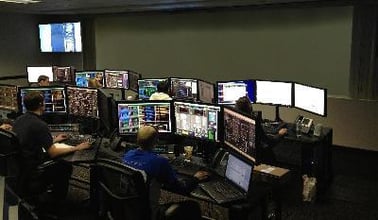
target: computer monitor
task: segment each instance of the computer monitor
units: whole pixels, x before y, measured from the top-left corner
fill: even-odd
[[[110,94],[104,89],[99,89],[98,92],[98,108],[99,116],[101,124],[104,128],[105,134],[109,134],[114,130],[115,126],[114,120],[113,119],[113,115],[112,111],[116,111],[113,107],[112,102],[113,96]]]
[[[110,70],[106,69],[105,71],[104,69],[105,77],[105,87],[108,88],[119,88],[128,89],[129,87],[129,75],[127,70]]]
[[[198,80],[198,101],[206,103],[213,103],[215,102],[214,97],[214,91],[215,89],[214,84],[206,81],[200,80]]]
[[[128,102],[124,101],[122,102],[117,102],[118,127],[120,135],[134,134],[138,132],[139,128],[147,125],[156,127],[160,133],[172,133],[171,110],[171,101],[142,101]]]
[[[219,106],[212,104],[195,103],[187,102],[179,102],[175,101],[174,104],[174,112],[176,128],[175,132],[177,135],[181,135],[205,140],[214,141],[219,141],[219,117],[221,109]]]
[[[294,83],[294,107],[322,116],[326,116],[327,114],[327,90],[323,88],[316,87],[303,84],[299,83]]]
[[[38,77],[42,75],[48,76],[49,77],[49,81],[52,82],[53,80],[53,67],[51,66],[27,66],[27,70],[28,82],[31,83],[37,83],[38,81]]]
[[[256,120],[249,116],[243,114],[233,109],[225,107],[223,111],[224,141],[225,145],[229,147],[245,158],[251,161],[256,162],[257,150],[256,146],[257,140],[256,142],[257,137],[256,132]]]
[[[138,92],[138,80],[141,79],[141,74],[134,72],[130,70],[128,71],[129,75],[129,89],[133,91]]]
[[[216,84],[217,89],[218,97],[217,103],[220,104],[229,105],[233,105],[239,98],[244,96],[248,96],[252,103],[254,103],[256,99],[255,92],[255,88],[256,88],[254,80],[235,80],[233,81],[218,81]]]
[[[12,85],[0,84],[0,109],[4,110],[8,110],[17,112],[18,110],[18,105],[17,94],[18,90],[16,85]]]
[[[100,88],[104,87],[104,75],[103,71],[95,70],[93,71],[77,71],[75,74],[75,80],[76,86],[83,87],[96,88]]]
[[[197,95],[198,81],[197,79],[181,78],[170,78],[172,98],[178,100],[192,100],[196,101],[198,97]]]
[[[97,118],[99,117],[98,110],[98,90],[94,88],[86,88],[70,86],[66,86],[67,91],[68,113],[71,115],[80,117]]]
[[[276,81],[262,80],[256,80],[256,103],[265,104],[269,104],[274,105],[291,107],[293,102],[293,92],[292,94],[293,88],[293,83],[291,82]]]
[[[75,70],[73,67],[69,66],[54,66],[52,67],[53,73],[53,81],[55,82],[69,84],[73,83],[75,78]]]
[[[66,92],[64,87],[62,86],[51,86],[47,87],[20,87],[19,90],[20,103],[20,107],[19,109],[24,113],[27,111],[24,105],[23,101],[26,94],[30,92],[40,92],[41,94],[44,98],[44,113],[48,114],[51,113],[59,113],[57,114],[67,113]]]
[[[139,79],[138,82],[138,92],[139,98],[140,100],[144,100],[149,99],[150,96],[157,91],[157,86],[159,82],[164,81],[168,81],[168,79],[166,78],[156,78],[154,79],[151,78],[147,79]]]

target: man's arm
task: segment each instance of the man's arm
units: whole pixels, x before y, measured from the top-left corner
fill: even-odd
[[[74,146],[67,145],[67,147],[58,147],[58,145],[54,144],[49,148],[48,149],[47,151],[50,157],[53,158],[70,153],[90,148],[91,146],[92,145],[88,142],[84,142]]]

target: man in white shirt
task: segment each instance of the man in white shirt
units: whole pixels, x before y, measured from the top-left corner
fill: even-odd
[[[168,82],[169,81],[160,81],[157,86],[157,92],[153,93],[150,97],[149,100],[172,100],[172,99],[168,94],[169,87]]]

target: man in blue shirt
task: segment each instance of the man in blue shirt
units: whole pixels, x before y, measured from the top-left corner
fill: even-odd
[[[164,185],[164,186],[172,191],[183,193],[188,193],[195,188],[200,180],[205,180],[208,176],[208,172],[204,171],[199,171],[195,173],[193,177],[183,180],[179,181],[174,171],[169,163],[169,161],[165,158],[152,152],[152,150],[156,144],[158,139],[158,130],[151,126],[145,126],[140,128],[137,134],[137,144],[140,146],[137,149],[128,151],[123,158],[123,162],[128,165],[137,169],[145,171],[147,175],[150,180],[155,180],[159,183]],[[159,196],[151,195],[151,189],[150,192],[150,200],[156,200],[151,202],[151,208],[153,213],[155,213],[154,202],[156,205],[159,198]]]

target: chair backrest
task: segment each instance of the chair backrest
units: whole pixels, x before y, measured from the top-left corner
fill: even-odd
[[[94,202],[100,216],[116,220],[120,219],[125,220],[145,220],[150,219],[149,192],[147,180],[144,171],[138,170],[128,166],[120,162],[112,160],[99,158],[91,167],[91,200]]]
[[[17,176],[19,171],[19,154],[20,146],[18,140],[16,136],[13,132],[0,129],[0,175],[3,176]]]

